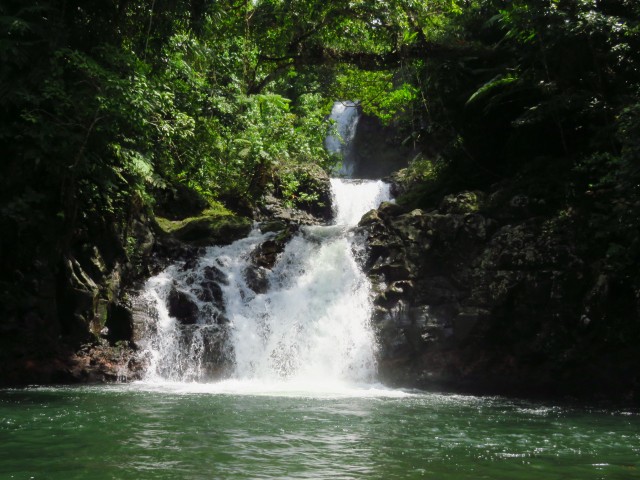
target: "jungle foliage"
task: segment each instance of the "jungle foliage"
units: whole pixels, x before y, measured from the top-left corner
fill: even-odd
[[[301,182],[291,176],[291,165],[310,163],[329,169],[334,161],[323,148],[330,105],[336,99],[359,100],[362,110],[397,128],[420,152],[410,170],[426,186],[419,204],[426,204],[448,189],[485,189],[498,182],[513,182],[545,201],[549,208],[585,212],[582,218],[601,236],[607,260],[630,272],[640,250],[637,228],[640,212],[640,6],[636,0],[280,0],[28,0],[4,0],[0,6],[0,148],[3,156],[0,183],[0,243],[3,305],[16,301],[15,289],[37,262],[56,270],[60,256],[71,247],[109,232],[125,237],[132,212],[152,208],[157,192],[183,185],[211,200],[238,198],[258,203],[264,187],[280,170],[291,189]]]

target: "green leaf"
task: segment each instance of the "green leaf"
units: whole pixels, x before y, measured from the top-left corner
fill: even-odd
[[[494,94],[499,90],[512,84],[518,81],[518,76],[511,74],[499,74],[484,84],[470,96],[465,105],[470,105],[474,103]]]

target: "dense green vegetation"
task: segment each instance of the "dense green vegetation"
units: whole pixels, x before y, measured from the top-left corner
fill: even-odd
[[[486,189],[498,182],[543,200],[541,210],[563,224],[590,233],[584,250],[623,281],[638,281],[640,192],[640,6],[636,0],[352,0],[246,0],[38,1],[5,0],[0,7],[0,148],[3,157],[0,184],[0,302],[16,323],[33,309],[41,278],[59,275],[61,259],[69,250],[102,242],[127,245],[132,217],[153,209],[156,199],[181,185],[197,192],[211,203],[254,206],[274,181],[289,198],[297,199],[302,165],[318,165],[329,170],[334,161],[323,148],[330,106],[334,99],[359,99],[364,111],[395,127],[419,152],[409,171],[422,187],[408,200],[425,207],[452,190]],[[132,248],[114,252],[114,258],[132,256]]]

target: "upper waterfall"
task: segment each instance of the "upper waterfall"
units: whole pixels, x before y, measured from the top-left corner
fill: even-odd
[[[351,101],[339,101],[334,103],[329,119],[335,122],[335,129],[336,133],[328,135],[325,141],[325,146],[329,152],[339,154],[342,158],[342,166],[338,174],[349,177],[352,176],[355,169],[355,159],[350,147],[350,144],[356,133],[357,126],[360,116],[357,104]]]

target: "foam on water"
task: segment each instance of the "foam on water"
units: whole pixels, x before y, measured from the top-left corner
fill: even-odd
[[[356,384],[341,382],[291,381],[292,380],[278,381],[228,379],[210,383],[190,382],[158,382],[140,381],[118,388],[121,389],[148,392],[169,393],[181,395],[198,394],[208,394],[250,396],[265,396],[299,398],[333,399],[340,398],[401,398],[414,397],[422,394],[396,389],[392,389],[376,383],[366,384]]]

